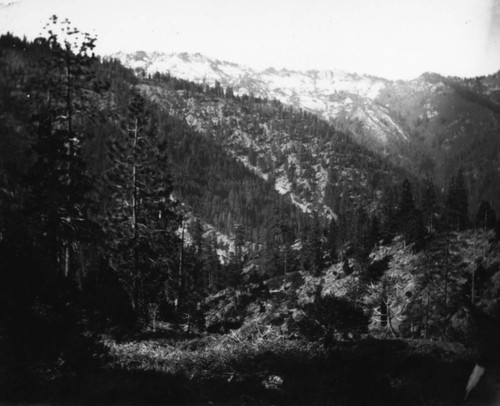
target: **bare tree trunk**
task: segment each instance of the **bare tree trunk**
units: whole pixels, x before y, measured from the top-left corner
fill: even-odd
[[[424,321],[425,319],[424,328],[424,337],[422,338],[426,339],[427,337],[428,328],[429,324],[430,304],[430,295],[431,277],[431,273],[430,268],[431,270],[430,259],[430,255],[426,250],[426,264],[427,262],[426,271],[426,288],[427,290],[425,308],[425,312]]]
[[[82,290],[83,286],[83,280],[86,275],[86,271],[85,260],[82,244],[79,244],[78,249],[78,255],[79,263],[78,276],[77,281],[79,289]]]
[[[132,131],[134,136],[133,149],[132,178],[132,221],[134,260],[133,290],[133,302],[132,304],[135,311],[137,311],[139,306],[139,287],[140,271],[139,267],[138,238],[138,193],[137,170],[137,154],[138,132],[138,120],[136,117],[134,127]]]
[[[449,251],[450,244],[449,241],[450,237],[448,232],[446,244],[446,254],[445,271],[445,275],[444,296],[444,301],[446,307],[448,303],[448,287],[449,259],[450,252]]]
[[[181,217],[181,243],[179,257],[179,265],[178,278],[179,276],[178,285],[179,290],[178,294],[178,298],[177,307],[179,308],[183,304],[184,294],[184,272],[183,268],[184,254],[184,240],[185,236],[184,217]]]
[[[430,296],[429,287],[427,287],[427,294],[426,303],[425,318],[424,337],[422,338],[427,339],[427,334],[429,322],[429,317],[430,311],[429,313],[430,307]]]
[[[64,276],[66,279],[69,275],[69,269],[70,255],[69,242],[67,241],[65,242],[64,251]]]
[[[477,245],[477,230],[475,226],[474,229],[474,238],[473,259],[472,270],[471,291],[471,301],[474,305],[475,301],[475,277],[476,269],[477,255],[476,251]]]
[[[67,171],[68,171],[68,175],[67,182],[69,186],[72,180],[71,177],[71,160],[74,154],[72,128],[72,103],[71,86],[70,63],[68,52],[66,54],[66,65],[65,69],[66,81],[66,102],[67,118],[68,144],[66,153],[69,155]],[[70,275],[70,253],[71,239],[63,241],[63,272],[65,279]]]
[[[393,327],[392,322],[392,317],[390,307],[390,301],[388,298],[387,303],[387,318],[388,326],[394,338],[397,338],[398,335],[397,334]]]
[[[284,264],[284,278],[286,281],[287,271],[287,258],[288,250],[286,246],[285,247]]]
[[[132,219],[133,237],[135,241],[137,238],[137,201],[138,194],[137,181],[137,153],[138,127],[138,121],[136,117],[134,129],[133,130],[134,135],[133,152],[132,180],[133,187],[132,198]]]

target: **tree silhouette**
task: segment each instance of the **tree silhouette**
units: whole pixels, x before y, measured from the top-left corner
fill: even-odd
[[[448,227],[457,231],[464,230],[469,225],[468,210],[468,193],[465,184],[463,169],[460,169],[457,174],[450,179],[446,200],[446,210]]]
[[[148,304],[160,301],[162,293],[173,288],[166,289],[166,284],[175,285],[177,280],[175,276],[176,251],[169,248],[178,246],[178,237],[174,234],[178,224],[176,203],[171,198],[173,188],[167,156],[167,147],[162,135],[158,120],[141,96],[133,92],[123,129],[115,133],[109,144],[111,167],[105,178],[107,187],[112,192],[104,225],[107,235],[107,244],[112,267],[118,271],[130,295],[132,305],[138,315],[145,315]]]
[[[494,229],[496,225],[496,215],[494,210],[490,206],[489,202],[482,200],[478,209],[476,216],[476,226],[480,228],[489,229]]]
[[[424,185],[424,189],[422,195],[422,203],[421,205],[423,218],[428,232],[432,234],[436,228],[436,224],[438,212],[438,208],[436,192],[436,188],[433,182],[430,178],[426,178]]]
[[[423,235],[423,228],[421,212],[416,209],[410,182],[406,178],[402,185],[402,187],[398,210],[398,220],[400,233],[402,232],[405,242],[408,243],[419,240]]]

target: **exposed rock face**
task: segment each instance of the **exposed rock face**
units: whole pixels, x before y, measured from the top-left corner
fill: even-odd
[[[138,52],[134,54],[119,53],[111,55],[137,71],[152,75],[156,72],[167,73],[173,76],[213,86],[217,81],[224,89],[231,88],[235,95],[251,94],[257,97],[279,100],[283,103],[311,112],[333,123],[336,128],[350,133],[356,141],[389,158],[395,163],[402,166],[416,174],[433,176],[439,186],[445,186],[458,167],[463,167],[471,189],[473,200],[479,202],[483,199],[493,202],[494,208],[500,212],[500,136],[500,93],[499,74],[475,79],[448,78],[428,73],[410,81],[391,81],[380,78],[335,70],[329,71],[297,71],[271,68],[261,71],[233,63],[212,59],[199,54],[170,54]]]

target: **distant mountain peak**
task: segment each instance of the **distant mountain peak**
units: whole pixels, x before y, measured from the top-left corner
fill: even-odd
[[[403,141],[407,138],[402,128],[397,128],[397,124],[392,120],[388,120],[385,112],[381,111],[380,107],[373,104],[380,93],[390,82],[384,79],[342,71],[337,69],[300,71],[291,69],[270,67],[263,70],[254,69],[247,66],[211,58],[198,53],[192,54],[184,52],[171,54],[149,53],[141,53],[129,55],[120,53],[111,56],[118,59],[127,66],[136,70],[141,70],[148,74],[161,73],[168,73],[173,76],[199,83],[213,84],[218,81],[223,87],[231,87],[235,94],[252,94],[259,97],[279,100],[283,103],[315,113],[327,120],[335,120],[352,116],[356,120],[367,120],[367,128],[381,127],[375,131],[377,142],[388,142],[393,136]]]
[[[467,79],[446,77],[437,73],[427,72],[412,80],[389,80],[369,75],[346,72],[338,69],[324,70],[297,70],[271,67],[259,70],[240,64],[214,59],[198,53],[176,53],[170,54],[141,51],[133,54],[118,53],[112,56],[136,71],[152,75],[156,72],[167,73],[175,77],[212,86],[217,82],[224,88],[231,87],[234,94],[241,96],[245,94],[270,100],[276,99],[287,105],[313,113],[333,124],[335,128],[351,135],[354,140],[417,174],[432,175],[442,187],[456,169],[455,165],[458,159],[463,167],[464,156],[476,156],[483,168],[487,168],[492,178],[499,177],[498,156],[493,153],[498,150],[498,136],[500,105],[500,73],[480,78]],[[471,163],[470,173],[477,177],[482,176]],[[475,182],[474,186],[480,187],[480,182]],[[492,195],[489,200],[498,201]]]

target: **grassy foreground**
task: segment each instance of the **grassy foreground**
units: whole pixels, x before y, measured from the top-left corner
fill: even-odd
[[[69,404],[258,405],[429,405],[442,406],[462,404],[466,382],[473,366],[474,354],[460,344],[417,340],[377,339],[370,338],[347,341],[337,341],[327,345],[302,339],[289,339],[269,329],[250,336],[242,334],[240,330],[221,335],[204,335],[193,338],[174,336],[161,331],[154,334],[143,334],[119,340],[107,336],[101,337],[97,345],[80,350],[92,349],[94,361],[81,367],[81,359],[77,359],[71,368],[64,364],[51,368],[30,366],[7,371],[0,366],[0,401]],[[472,393],[465,406],[494,405],[496,394],[483,385]],[[489,383],[486,375],[482,381]]]
[[[243,341],[236,333],[174,342],[160,338],[138,341],[117,342],[106,338],[103,343],[109,350],[109,357],[103,366],[80,381],[78,401],[96,403],[222,404],[266,405],[271,404],[324,405],[455,405],[463,398],[463,390],[472,367],[471,354],[458,344],[393,340],[366,340],[337,343],[327,346],[296,340],[273,338]]]

